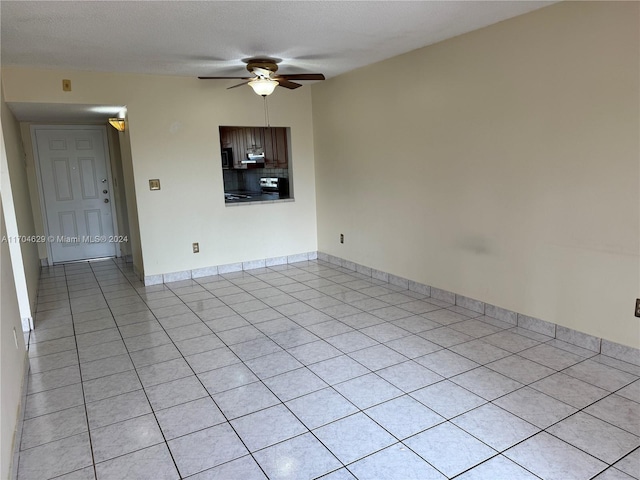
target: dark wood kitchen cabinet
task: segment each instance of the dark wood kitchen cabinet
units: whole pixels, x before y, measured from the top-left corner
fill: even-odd
[[[248,169],[247,164],[241,162],[247,158],[247,151],[251,148],[263,148],[265,155],[265,168],[288,168],[288,141],[287,128],[283,127],[226,127],[220,127],[220,140],[222,148],[231,148],[233,153],[233,168],[238,169]]]
[[[220,139],[221,147],[224,148],[232,148],[232,143],[231,139],[230,130],[229,128],[221,128],[220,131]]]
[[[247,168],[246,164],[243,164],[242,161],[246,156],[246,141],[243,130],[238,128],[231,130],[231,140],[233,151],[233,163],[235,169],[245,169]]]
[[[288,168],[288,150],[286,128],[280,127],[275,127],[271,128],[266,128],[264,136],[265,162],[265,168]]]
[[[288,153],[287,132],[287,128],[277,128],[275,137],[276,139],[276,162],[278,168],[288,168]]]
[[[247,148],[262,148],[264,145],[264,128],[258,127],[246,127],[246,133]]]
[[[271,131],[274,130],[271,128],[265,128],[264,142],[265,162],[265,168],[276,168],[275,156],[274,149],[274,145],[272,139]]]

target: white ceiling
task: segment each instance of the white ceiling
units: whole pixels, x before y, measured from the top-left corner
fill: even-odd
[[[191,76],[247,76],[242,59],[262,55],[281,59],[279,73],[323,73],[327,78],[549,5],[554,1],[287,1],[192,1],[184,0],[162,1],[147,0],[137,1],[60,1],[0,0],[1,64],[44,68]]]

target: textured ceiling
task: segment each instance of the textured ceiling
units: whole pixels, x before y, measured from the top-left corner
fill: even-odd
[[[241,59],[261,54],[282,59],[280,73],[320,72],[330,77],[545,6],[553,2],[524,1],[194,1],[12,1],[0,0],[2,64],[51,68],[191,76],[246,75]]]

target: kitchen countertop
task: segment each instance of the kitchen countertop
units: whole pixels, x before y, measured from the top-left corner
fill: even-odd
[[[280,198],[279,192],[259,192],[237,191],[225,192],[225,204],[229,205],[230,204],[253,203],[258,202],[271,202],[280,200],[284,200],[284,198]],[[286,199],[290,199],[288,196]]]

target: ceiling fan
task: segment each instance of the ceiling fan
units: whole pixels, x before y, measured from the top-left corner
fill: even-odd
[[[254,75],[251,77],[206,77],[200,76],[199,79],[240,79],[245,81],[229,88],[235,88],[247,84],[253,89],[256,94],[263,96],[271,95],[277,85],[289,89],[296,89],[302,85],[291,80],[303,81],[307,80],[325,80],[324,74],[315,73],[291,74],[282,75],[276,73],[278,69],[278,60],[264,57],[245,59],[247,70]]]

